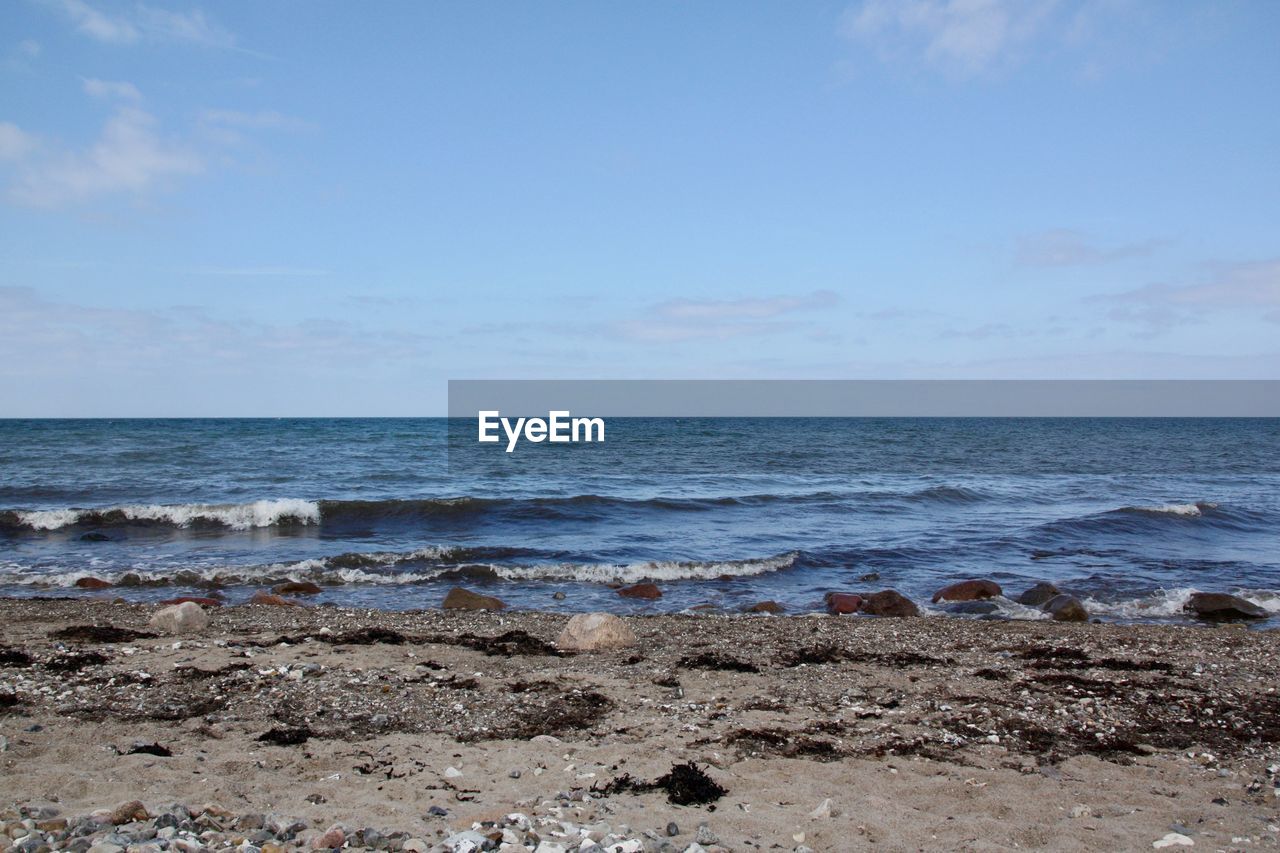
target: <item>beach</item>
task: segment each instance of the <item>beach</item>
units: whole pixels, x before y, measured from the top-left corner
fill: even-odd
[[[1279,847],[1280,634],[1237,627],[992,622],[934,617],[658,615],[626,616],[636,643],[609,651],[565,653],[554,644],[569,617],[555,613],[239,606],[208,609],[209,625],[191,634],[162,635],[147,626],[156,606],[85,599],[0,599],[0,790],[5,831],[15,849],[89,849],[91,843],[148,849],[346,847],[459,850],[483,842],[493,849],[705,850],[996,850],[1009,849],[1112,850],[1191,846],[1219,851]]]

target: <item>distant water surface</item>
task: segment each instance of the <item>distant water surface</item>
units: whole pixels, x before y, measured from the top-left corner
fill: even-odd
[[[767,598],[796,611],[818,610],[826,590],[896,588],[923,603],[943,583],[970,577],[995,578],[1011,596],[1042,578],[1080,595],[1104,620],[1177,621],[1192,589],[1236,591],[1274,611],[1280,610],[1280,421],[1270,419],[608,419],[604,445],[523,445],[513,454],[472,443],[474,423],[455,424],[453,464],[448,463],[449,426],[438,419],[0,420],[0,595],[101,594],[75,590],[73,582],[88,575],[121,584],[112,594],[147,601],[219,587],[231,602],[285,578],[313,580],[326,588],[314,601],[397,609],[437,606],[447,588],[461,584],[499,596],[515,607],[561,610],[679,610],[706,603],[733,611]],[[658,580],[665,596],[654,604],[620,599],[609,584]],[[1002,603],[1004,614],[1033,619],[1034,612]]]

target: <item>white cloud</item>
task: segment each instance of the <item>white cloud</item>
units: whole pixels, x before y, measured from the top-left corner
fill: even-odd
[[[36,148],[36,138],[10,122],[0,122],[0,162],[7,160],[11,161],[21,159]]]
[[[117,98],[124,100],[141,101],[142,96],[139,90],[131,83],[126,82],[108,81],[90,78],[86,78],[83,82],[85,92],[91,96],[104,99]]]
[[[676,342],[703,339],[726,339],[739,337],[773,335],[803,328],[805,324],[777,319],[792,313],[832,307],[839,303],[838,295],[829,291],[817,291],[804,295],[724,300],[697,300],[677,299],[655,304],[639,319],[622,324],[621,330],[625,336],[635,340],[655,342]]]
[[[210,124],[249,129],[299,129],[305,126],[305,122],[272,110],[264,110],[253,112],[248,112],[224,109],[207,109],[200,112],[200,121]]]
[[[126,11],[107,13],[83,0],[44,0],[45,4],[55,9],[71,22],[80,33],[100,42],[112,44],[132,44],[144,39],[156,42],[185,43],[220,49],[239,49],[235,35],[212,21],[198,8],[180,11],[139,4]]]
[[[1259,261],[1215,265],[1202,281],[1187,285],[1151,284],[1119,294],[1094,298],[1095,300],[1113,303],[1112,318],[1141,323],[1153,333],[1177,325],[1200,322],[1205,314],[1227,311],[1245,312],[1271,322],[1280,323],[1280,258]]]
[[[20,55],[28,59],[34,59],[41,53],[42,47],[40,43],[32,39],[25,39],[19,43],[17,50]]]
[[[204,170],[204,159],[190,147],[163,137],[157,132],[155,118],[137,105],[122,105],[110,116],[97,140],[84,150],[59,152],[38,150],[24,158],[23,167],[8,191],[8,199],[22,205],[50,209],[79,204],[101,196],[116,193],[139,194],[176,177],[196,174]]]
[[[1154,240],[1106,245],[1099,242],[1078,231],[1067,229],[1056,229],[1018,237],[1017,241],[1016,260],[1021,266],[1058,267],[1100,264],[1148,255],[1164,245],[1163,241]]]

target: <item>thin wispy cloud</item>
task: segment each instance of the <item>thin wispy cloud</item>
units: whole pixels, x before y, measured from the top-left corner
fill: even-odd
[[[37,139],[32,135],[27,133],[17,126],[8,122],[0,122],[0,161],[15,161],[21,159],[37,147]]]
[[[1144,326],[1149,334],[1154,334],[1176,326],[1202,322],[1207,314],[1226,312],[1246,313],[1273,323],[1280,323],[1280,257],[1258,261],[1214,265],[1202,281],[1184,285],[1155,283],[1118,294],[1098,297],[1094,300],[1113,305],[1110,314],[1113,319],[1138,323]]]
[[[1018,265],[1032,267],[1063,267],[1101,264],[1149,255],[1165,245],[1165,241],[1157,240],[1110,244],[1098,241],[1081,232],[1069,229],[1055,229],[1022,236],[1017,239],[1015,259]]]
[[[105,99],[113,98],[138,102],[142,100],[142,95],[136,86],[131,83],[118,81],[106,81],[97,79],[87,78],[83,82],[85,92],[90,96]]]
[[[702,339],[720,339],[778,334],[800,328],[803,324],[779,318],[796,313],[833,307],[839,303],[839,297],[831,291],[816,291],[809,294],[723,300],[697,300],[679,299],[664,301],[653,306],[639,319],[625,323],[621,327],[624,335],[634,340],[656,342],[675,342]]]
[[[237,51],[260,56],[264,55],[242,47],[236,35],[207,16],[201,9],[194,7],[182,11],[143,4],[107,11],[84,0],[38,0],[41,4],[56,11],[82,35],[104,44],[125,45],[146,42],[192,45],[214,49]]]
[[[242,277],[304,277],[308,278],[328,276],[332,274],[330,270],[318,268],[267,265],[266,266],[232,267],[197,267],[184,272],[192,275]]]

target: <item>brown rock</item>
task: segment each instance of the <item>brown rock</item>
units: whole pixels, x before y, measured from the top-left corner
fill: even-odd
[[[75,588],[96,590],[110,588],[113,584],[95,577],[85,577],[77,579],[74,583]]]
[[[850,614],[858,612],[863,602],[862,596],[851,593],[828,592],[824,597],[825,602],[828,613],[835,614]]]
[[[652,583],[643,582],[620,588],[616,592],[621,596],[625,597],[649,600],[656,600],[662,598],[662,592],[656,585]]]
[[[860,610],[863,613],[876,616],[893,617],[919,617],[919,608],[912,600],[894,590],[884,590],[864,597]]]
[[[1036,607],[1040,607],[1062,593],[1054,584],[1047,582],[1039,582],[1021,594],[1017,600],[1021,604]]]
[[[572,651],[597,651],[622,648],[635,644],[637,639],[634,633],[623,620],[616,616],[604,613],[577,614],[570,619],[556,640],[556,645],[562,649]]]
[[[783,606],[774,601],[770,600],[766,600],[753,605],[747,609],[747,612],[754,613],[781,614],[784,610]]]
[[[276,585],[272,588],[272,592],[280,595],[293,594],[313,595],[322,592],[322,588],[315,583],[304,581],[288,581]]]
[[[1083,604],[1076,598],[1070,595],[1060,594],[1047,601],[1041,609],[1045,612],[1051,614],[1054,621],[1077,622],[1088,622],[1089,615]]]
[[[142,802],[134,800],[123,804],[112,811],[110,818],[112,824],[119,825],[136,821],[144,821],[149,819],[149,815]]]
[[[970,601],[995,597],[1002,595],[1002,588],[993,581],[976,579],[959,582],[948,586],[936,592],[932,598],[932,602],[936,603],[940,601]]]
[[[450,610],[500,610],[506,607],[505,603],[498,598],[475,593],[457,586],[449,591],[442,604],[443,609]]]
[[[205,607],[218,607],[222,606],[222,601],[211,597],[182,596],[165,600],[159,603],[163,605],[177,605],[185,603],[193,603]]]
[[[345,835],[341,827],[335,826],[330,828],[324,833],[313,840],[311,844],[312,849],[320,850],[325,849],[337,849],[342,847],[346,840]]]
[[[46,833],[59,832],[66,829],[68,825],[67,819],[59,817],[36,822],[36,828],[41,831]]]
[[[1258,605],[1236,596],[1222,593],[1210,593],[1198,592],[1192,594],[1190,599],[1184,607],[1184,611],[1194,614],[1199,618],[1211,621],[1239,619],[1264,619],[1270,615],[1268,611]]]
[[[259,590],[249,599],[248,604],[273,606],[299,606],[297,602],[290,600],[263,590]]]

